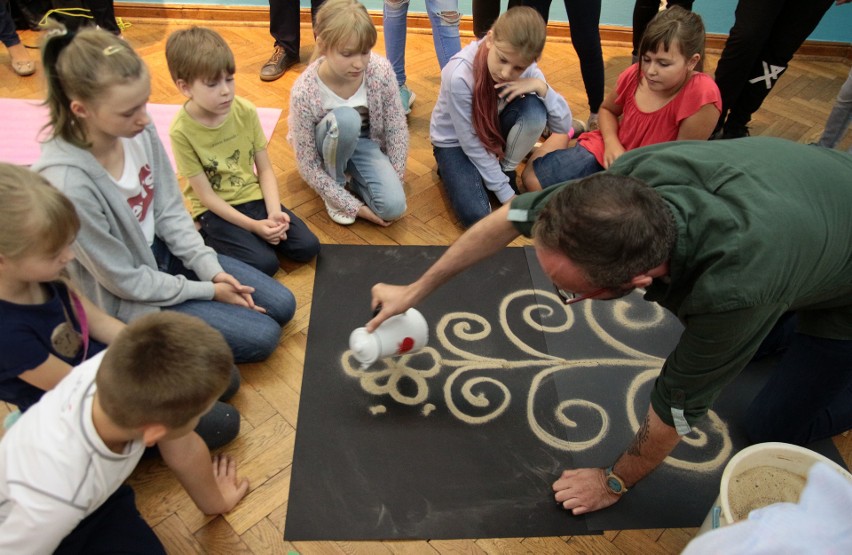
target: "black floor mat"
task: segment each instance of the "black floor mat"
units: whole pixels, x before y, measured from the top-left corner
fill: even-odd
[[[749,366],[725,392],[706,422],[674,451],[672,459],[636,486],[616,506],[582,517],[574,517],[554,503],[551,485],[565,467],[609,466],[628,444],[648,408],[650,386],[665,357],[677,341],[681,328],[675,318],[635,294],[616,302],[583,302],[566,309],[557,299],[530,249],[508,248],[442,287],[418,307],[430,324],[429,348],[415,355],[385,360],[364,371],[347,354],[349,333],[370,319],[370,288],[377,281],[400,284],[412,282],[446,250],[442,247],[324,246],[317,264],[285,534],[287,540],[429,539],[548,536],[598,533],[602,530],[699,526],[718,493],[720,475],[729,457],[747,444],[736,421],[761,383],[769,363]],[[839,455],[830,440],[811,447],[839,461]]]

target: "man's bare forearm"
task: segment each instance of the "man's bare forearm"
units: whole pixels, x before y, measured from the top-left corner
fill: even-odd
[[[627,449],[619,458],[613,467],[613,472],[625,481],[626,485],[630,487],[649,474],[661,464],[679,442],[680,437],[674,427],[670,426],[661,420],[651,406],[648,411],[636,434]]]
[[[373,285],[371,307],[377,311],[373,318],[366,325],[366,329],[371,332],[389,317],[399,314],[423,301],[427,296],[454,276],[497,252],[519,235],[507,218],[509,207],[508,203],[474,225],[449,247],[447,251],[416,281],[408,285],[392,285],[381,283]]]
[[[437,262],[432,266],[418,279],[412,285],[416,292],[418,302],[456,275],[499,251],[520,235],[507,218],[510,205],[507,203],[474,225],[450,246]]]

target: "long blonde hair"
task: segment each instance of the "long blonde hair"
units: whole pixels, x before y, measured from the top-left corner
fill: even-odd
[[[326,53],[330,50],[338,48],[353,36],[357,38],[358,43],[357,47],[360,52],[370,50],[375,46],[377,39],[377,31],[364,5],[356,0],[326,0],[317,12],[314,28],[316,39],[321,48],[315,49],[312,60]]]
[[[55,188],[42,176],[23,167],[0,162],[0,246],[0,255],[13,260],[25,254],[55,254],[75,239],[80,227],[80,221],[73,205],[68,198]]]
[[[136,52],[123,40],[104,30],[88,27],[75,33],[67,30],[57,24],[53,24],[53,28],[47,32],[42,47],[42,59],[47,81],[47,98],[45,102],[50,112],[49,123],[44,127],[50,130],[50,137],[59,137],[80,148],[86,148],[90,146],[84,127],[71,110],[71,100],[90,101],[96,99],[113,85],[129,83],[147,74],[147,68]]]

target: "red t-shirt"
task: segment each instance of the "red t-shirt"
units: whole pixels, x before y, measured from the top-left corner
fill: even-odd
[[[637,63],[624,70],[617,80],[615,102],[623,108],[618,131],[618,139],[627,151],[644,146],[677,140],[681,122],[696,113],[704,105],[712,103],[721,111],[721,95],[715,82],[704,73],[696,72],[674,97],[664,106],[658,110],[648,113],[640,111],[635,103],[635,94],[639,83]],[[582,135],[578,140],[578,144],[594,154],[599,164],[603,165],[604,151],[604,140],[599,130]]]

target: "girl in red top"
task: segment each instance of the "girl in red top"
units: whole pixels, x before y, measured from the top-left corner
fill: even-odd
[[[619,77],[616,88],[606,98],[600,110],[600,130],[581,135],[574,147],[568,148],[569,138],[565,135],[553,135],[531,156],[523,174],[524,185],[529,192],[602,171],[626,151],[643,146],[676,140],[707,140],[721,112],[721,97],[715,82],[702,72],[705,32],[700,16],[675,5],[657,15],[648,26],[640,44],[640,61],[626,69]]]

